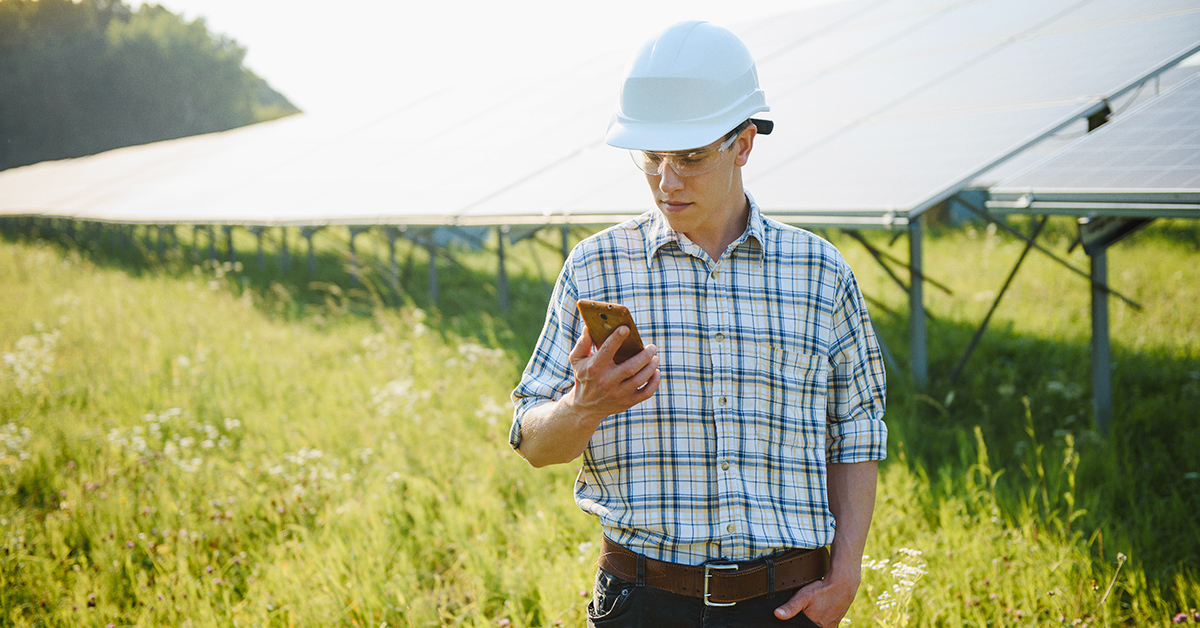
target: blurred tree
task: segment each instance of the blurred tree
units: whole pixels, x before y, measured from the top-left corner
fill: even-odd
[[[0,0],[0,170],[46,160],[81,156],[124,146],[222,130],[296,113],[295,106],[242,64],[246,50],[230,39],[210,32],[201,18],[190,22],[158,5],[142,6],[135,11],[121,0]]]

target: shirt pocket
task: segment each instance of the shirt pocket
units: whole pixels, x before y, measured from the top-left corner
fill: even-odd
[[[823,450],[826,438],[828,360],[822,356],[802,353],[760,343],[756,350],[757,366],[749,393],[754,400],[755,422],[759,424],[759,434],[772,444]]]

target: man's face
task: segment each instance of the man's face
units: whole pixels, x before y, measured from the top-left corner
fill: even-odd
[[[739,170],[748,160],[756,129],[752,124],[742,131],[730,146],[715,156],[719,161],[714,169],[697,175],[680,176],[671,165],[664,164],[660,174],[646,176],[657,206],[672,228],[697,241],[708,234],[717,234],[726,229],[731,221],[744,217],[745,199]],[[698,150],[718,148],[724,138]],[[663,153],[669,157],[681,153],[693,153],[697,151],[679,151],[675,153]]]

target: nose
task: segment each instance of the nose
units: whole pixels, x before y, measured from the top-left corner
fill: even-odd
[[[680,190],[684,187],[683,177],[680,176],[669,163],[664,163],[658,186],[661,191],[668,194],[672,192]]]

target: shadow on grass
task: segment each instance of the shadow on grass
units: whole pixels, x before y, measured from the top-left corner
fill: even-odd
[[[79,223],[75,221],[0,217],[0,237],[8,241],[45,241],[65,251],[76,251],[96,266],[120,271],[134,277],[152,274],[226,281],[232,291],[250,290],[262,312],[285,321],[332,313],[368,317],[380,307],[420,307],[432,315],[430,326],[519,354],[530,352],[544,319],[546,301],[559,266],[543,263],[547,274],[530,273],[518,263],[509,269],[507,309],[502,308],[497,281],[494,234],[483,252],[458,244],[438,248],[436,279],[430,275],[428,250],[424,245],[398,238],[394,266],[388,255],[386,240],[377,229],[356,237],[357,261],[349,254],[349,234],[345,228],[322,229],[313,239],[312,257],[298,229],[288,230],[289,253],[282,252],[278,228],[272,231],[260,259],[254,236],[242,229],[234,230],[234,255],[229,255],[224,234],[218,231],[211,247],[206,232],[177,226],[175,238],[168,235],[160,246],[155,227]],[[560,245],[538,240],[542,253]],[[436,304],[429,288],[436,281]]]
[[[1004,470],[997,484],[997,499],[1004,515],[1013,520],[1028,512],[1046,528],[1081,532],[1097,560],[1111,563],[1119,551],[1141,564],[1151,582],[1166,591],[1173,587],[1176,572],[1200,575],[1200,455],[1200,431],[1196,423],[1200,398],[1200,363],[1161,352],[1131,352],[1114,345],[1114,420],[1108,438],[1098,435],[1092,423],[1090,346],[1086,341],[1072,342],[1034,337],[1003,326],[989,328],[959,381],[953,386],[946,381],[975,329],[970,325],[941,319],[929,326],[931,383],[926,394],[917,394],[907,385],[889,387],[890,451],[904,450],[906,463],[926,477],[963,477],[977,464],[974,426],[979,426],[993,470]],[[886,317],[875,324],[905,365],[907,317]],[[906,375],[889,371],[890,381],[900,383]]]
[[[924,477],[963,477],[976,462],[976,425],[987,447],[992,469],[1005,471],[997,486],[997,501],[1008,519],[1032,516],[1048,529],[1079,531],[1098,561],[1110,561],[1121,551],[1141,564],[1151,584],[1166,592],[1173,586],[1175,573],[1200,574],[1200,430],[1196,424],[1200,402],[1200,362],[1163,353],[1131,352],[1114,345],[1115,416],[1110,437],[1102,438],[1091,429],[1090,349],[1086,343],[1038,338],[1001,325],[989,329],[956,385],[944,382],[975,330],[974,325],[940,319],[929,326],[930,388],[920,395],[907,384],[907,374],[889,369],[890,464],[907,464]],[[243,269],[234,271],[223,246],[216,247],[221,263],[208,263],[209,246],[203,234],[194,244],[184,228],[181,247],[167,242],[160,257],[156,238],[85,227],[64,228],[69,223],[0,219],[0,233],[9,241],[39,239],[79,252],[93,263],[136,276],[149,273],[219,276],[235,291],[250,290],[265,313],[285,320],[332,313],[368,317],[381,307],[420,307],[433,314],[427,324],[442,332],[504,349],[522,363],[529,354],[543,323],[550,284],[558,270],[557,242],[530,243],[508,268],[508,310],[500,309],[494,240],[484,252],[450,246],[438,260],[438,303],[431,301],[428,250],[413,242],[398,240],[394,271],[387,255],[386,241],[376,233],[358,237],[358,264],[351,263],[345,229],[324,230],[315,240],[314,271],[310,273],[303,241],[294,235],[286,271],[277,237],[265,250],[260,268],[254,238],[243,231],[235,235],[235,255]],[[901,364],[907,364],[907,316],[876,312],[875,325]],[[1183,228],[1168,237],[1196,238],[1200,231]]]

